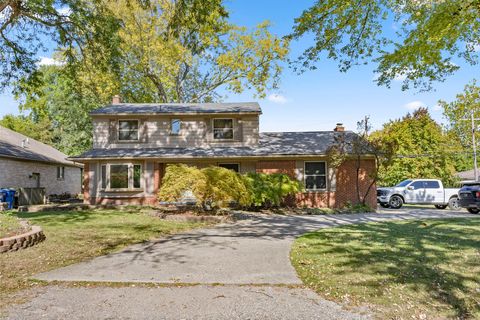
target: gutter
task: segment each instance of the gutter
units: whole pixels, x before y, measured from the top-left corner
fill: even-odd
[[[195,159],[199,160],[212,159],[242,159],[246,160],[253,159],[263,159],[267,158],[277,159],[281,158],[286,159],[313,158],[326,157],[326,154],[306,155],[299,154],[291,155],[263,155],[241,156],[163,156],[150,156],[152,157],[144,156],[134,156],[120,157],[122,156],[114,157],[104,157],[66,158],[72,161],[90,161],[103,160],[101,161],[110,160],[144,160],[161,159],[172,160],[170,159],[179,160],[183,160],[185,159],[190,160]],[[362,159],[370,158],[374,159],[376,157],[371,154],[362,154]],[[346,158],[356,158],[356,156],[350,155]]]

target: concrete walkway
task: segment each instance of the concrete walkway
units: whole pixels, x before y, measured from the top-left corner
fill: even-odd
[[[145,244],[132,246],[119,252],[35,276],[41,280],[80,281],[137,282],[162,283],[161,287],[146,287],[142,284],[119,287],[99,286],[89,288],[55,285],[39,288],[34,293],[35,297],[25,304],[10,307],[7,311],[7,319],[321,319],[363,319],[371,317],[368,309],[345,310],[339,305],[324,299],[308,289],[302,287],[289,260],[289,251],[294,238],[311,230],[347,224],[391,220],[463,217],[475,218],[480,216],[463,213],[420,208],[402,210],[385,210],[379,214],[363,214],[316,216],[259,216],[233,224],[226,224],[203,230],[196,230]],[[186,283],[199,285],[175,286],[176,283]]]
[[[301,284],[289,260],[289,253],[292,242],[298,236],[312,230],[346,224],[359,223],[398,219],[458,217],[462,216],[471,217],[475,215],[436,210],[407,210],[406,211],[386,214],[361,214],[318,216],[258,216],[232,224],[225,224],[208,229],[196,230],[145,244],[131,246],[120,252],[96,258],[90,261],[69,266],[34,276],[39,280],[127,282],[230,284]]]

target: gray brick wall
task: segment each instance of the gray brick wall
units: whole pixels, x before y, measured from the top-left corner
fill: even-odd
[[[51,165],[42,163],[25,161],[20,161],[3,158],[0,158],[0,188],[33,187],[37,187],[37,183],[36,180],[30,177],[34,172],[40,174],[40,187],[45,187],[47,195],[54,194],[60,194],[66,192],[72,194],[79,194],[81,191],[81,169],[77,167],[73,167],[65,166],[65,176],[63,180],[57,180],[57,165]]]

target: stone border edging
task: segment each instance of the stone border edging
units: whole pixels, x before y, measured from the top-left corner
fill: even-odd
[[[14,251],[32,246],[41,242],[46,238],[40,226],[32,226],[30,231],[26,233],[6,238],[0,239],[0,254],[2,253]]]

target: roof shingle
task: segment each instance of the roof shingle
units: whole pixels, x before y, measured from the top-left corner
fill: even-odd
[[[71,159],[119,158],[173,158],[177,159],[188,158],[223,158],[271,156],[300,156],[325,155],[330,147],[336,143],[338,137],[344,134],[345,141],[352,141],[357,135],[351,132],[318,131],[320,132],[286,132],[260,133],[259,143],[258,147],[226,147],[166,148],[127,148],[93,149]],[[348,153],[352,150],[346,150]]]
[[[127,103],[113,104],[94,110],[89,114],[94,115],[125,115],[136,114],[141,115],[164,114],[202,114],[211,113],[215,114],[236,113],[250,113],[261,114],[261,109],[257,102],[246,102],[244,103],[173,103],[151,104],[133,104]]]
[[[68,160],[66,155],[54,148],[19,133],[13,131],[4,127],[0,126],[0,157],[12,158],[21,160],[36,161],[42,162],[68,165],[81,167],[81,165]]]

